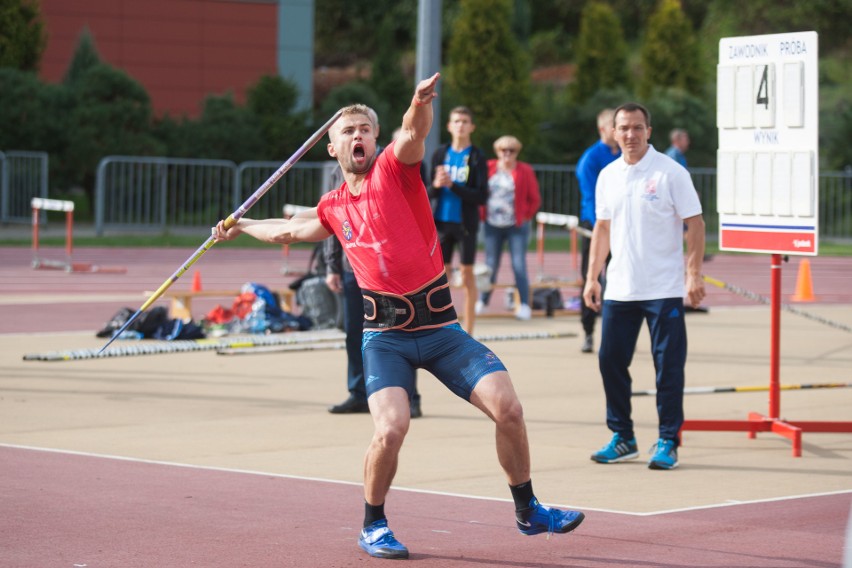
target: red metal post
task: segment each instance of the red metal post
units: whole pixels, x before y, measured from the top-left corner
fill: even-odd
[[[780,416],[780,325],[781,285],[781,254],[773,254],[771,258],[771,295],[770,299],[771,315],[770,375],[769,404],[769,418],[777,420]]]

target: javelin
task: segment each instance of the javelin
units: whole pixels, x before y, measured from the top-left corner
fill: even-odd
[[[766,386],[738,386],[716,387],[688,387],[684,389],[684,394],[709,394],[720,393],[743,392],[759,392],[771,390],[767,384]],[[807,384],[793,384],[779,385],[780,390],[800,390],[815,389],[838,388],[845,388],[852,387],[852,383],[811,383]],[[633,391],[631,396],[653,396],[657,394],[657,389],[648,389],[650,390]]]
[[[245,347],[241,346],[237,347],[230,346],[217,349],[217,355],[240,355],[302,351],[323,350],[337,350],[346,348],[345,342],[319,342],[284,345],[259,346]]]
[[[741,287],[727,283],[722,281],[705,275],[703,278],[705,282],[724,289],[751,300],[768,305],[771,303],[771,299]],[[826,318],[801,310],[788,304],[781,304],[781,309],[789,312],[847,332],[852,332],[852,328],[848,325],[830,320]]]
[[[215,350],[233,347],[242,347],[247,346],[316,343],[339,340],[346,336],[337,330],[327,332],[323,330],[313,332],[286,333],[267,335],[250,335],[232,336],[226,339],[206,338],[193,340],[147,341],[124,342],[121,346],[102,353],[95,349],[56,351],[44,353],[33,353],[24,355],[23,361],[44,361],[59,362],[99,358],[109,358],[130,356],[168,354]]]
[[[226,230],[234,226],[253,205],[311,148],[322,138],[342,113],[338,111],[318,130],[276,171],[245,201],[223,222]],[[114,334],[98,353],[102,353],[139,315],[149,307],[205,253],[215,244],[215,237],[211,234],[203,244],[178,268]]]
[[[263,354],[283,352],[319,350],[332,350],[345,348],[345,342],[333,342],[340,337],[329,337],[325,339],[308,339],[304,340],[305,345],[256,343],[250,339],[246,341],[232,342],[227,345],[223,345],[217,349],[217,355],[236,355]],[[476,340],[482,342],[548,339],[555,339],[565,337],[577,337],[575,332],[533,332],[529,333],[521,332],[519,333],[485,335],[475,336]]]

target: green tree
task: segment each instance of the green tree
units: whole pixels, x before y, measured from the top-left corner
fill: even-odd
[[[66,118],[70,105],[70,98],[66,89],[58,85],[47,85],[39,81],[35,74],[11,68],[0,68],[0,122],[3,126],[0,130],[0,149],[9,149],[54,152],[63,151],[68,131]]]
[[[194,122],[187,119],[177,119],[168,114],[166,114],[161,117],[153,120],[151,128],[151,133],[162,146],[162,155],[170,157],[183,157],[190,158],[195,156],[191,155],[191,149],[193,146],[192,140],[196,130]]]
[[[34,71],[38,69],[41,57],[46,44],[46,38],[38,4],[35,0],[0,0],[0,67],[9,67],[26,71]]]
[[[702,65],[699,47],[695,33],[681,8],[680,0],[660,0],[657,10],[649,18],[641,53],[642,71],[640,82],[638,87],[640,96],[646,98],[657,88],[677,87],[694,94],[700,94],[703,88]]]
[[[392,133],[402,118],[401,114],[394,120],[388,123],[383,122],[383,117],[390,116],[388,101],[383,99],[364,81],[354,81],[332,89],[321,105],[319,114],[323,122],[338,110],[346,106],[359,103],[364,104],[376,111],[380,121],[380,140],[384,143],[389,142]],[[330,159],[324,147],[313,154],[320,159]]]
[[[397,0],[393,2],[352,2],[345,0],[322,0],[316,2],[315,15],[315,62],[320,65],[331,65],[350,64],[361,59],[370,58],[377,53],[378,38],[375,32],[376,23],[388,17],[392,20],[396,35],[395,49],[407,50],[413,46],[417,23],[418,0]]]
[[[477,127],[478,146],[489,149],[493,139],[504,134],[513,134],[525,144],[532,143],[535,121],[532,110],[532,93],[530,80],[531,62],[511,31],[512,9],[511,0],[461,0],[459,15],[453,26],[447,57],[447,86],[453,90],[454,97],[473,110]]]
[[[557,65],[571,60],[573,52],[573,37],[569,36],[562,30],[558,28],[554,28],[549,30],[541,31],[535,33],[530,37],[529,44],[529,48],[532,58],[538,66],[546,66]]]
[[[511,28],[516,38],[522,46],[528,46],[532,32],[532,12],[529,0],[513,0],[513,16],[511,22]]]
[[[652,132],[651,143],[660,151],[666,150],[670,143],[669,133],[674,128],[682,128],[688,130],[691,142],[687,156],[690,167],[711,167],[716,164],[717,134],[715,105],[703,98],[689,93],[679,88],[655,89],[651,98],[645,101],[652,115]]]
[[[161,147],[151,135],[150,127],[152,111],[148,94],[140,84],[122,71],[105,64],[98,64],[81,74],[70,91],[73,97],[73,107],[69,119],[69,131],[72,139],[62,159],[65,181],[70,184],[80,185],[92,198],[94,187],[95,171],[100,160],[107,155],[125,154],[130,155],[150,155],[160,153]]]
[[[88,28],[84,28],[79,37],[75,49],[74,53],[62,81],[65,85],[73,87],[80,77],[91,68],[101,64],[101,59],[97,51],[93,37]]]
[[[399,123],[410,102],[414,84],[413,77],[406,77],[402,70],[399,53],[395,46],[394,24],[391,18],[385,17],[377,31],[377,51],[372,61],[372,70],[367,84],[378,97],[386,103],[386,110],[382,113],[375,109],[379,115],[380,124],[385,124],[390,130],[386,133],[390,134]]]
[[[820,52],[824,54],[837,50],[844,52],[848,51],[849,41],[849,23],[852,18],[852,6],[848,0],[811,0],[807,2],[779,2],[775,0],[751,0],[744,2],[737,0],[715,0],[708,5],[707,16],[716,25],[724,21],[723,37],[746,35],[758,35],[804,31],[817,31],[819,35]]]
[[[537,95],[536,106],[547,109],[547,120],[540,123],[539,143],[524,149],[525,160],[535,163],[556,164],[575,164],[585,149],[600,138],[596,127],[597,115],[602,108],[614,108],[627,101],[635,98],[632,93],[621,87],[613,89],[601,89],[581,104],[570,102],[561,92],[551,91],[542,92]]]
[[[826,150],[820,154],[820,159],[827,168],[836,170],[852,168],[852,146],[849,142],[852,138],[852,102],[847,100],[840,103],[834,108],[830,109],[826,114],[830,114],[830,120],[823,121],[825,125],[820,136],[823,140],[821,146]]]
[[[231,92],[221,95],[210,95],[205,98],[201,117],[190,127],[192,135],[189,141],[192,157],[230,160],[236,162],[255,160],[264,157],[264,148],[263,131],[258,117],[245,107],[237,105]]]
[[[297,150],[308,135],[308,111],[296,112],[299,94],[298,86],[293,82],[276,75],[269,75],[263,77],[247,91],[247,108],[257,118],[262,137],[263,157],[272,160],[282,160]]]
[[[573,86],[573,99],[580,103],[584,102],[601,89],[609,89],[617,87],[629,87],[629,78],[627,68],[628,51],[619,19],[614,12],[607,4],[598,1],[588,2],[582,13],[579,36],[576,44],[575,61],[577,66],[576,80]]]
[[[555,29],[569,36],[578,34],[578,26],[581,19],[580,15],[583,7],[583,2],[570,2],[563,0],[536,0],[531,11],[531,30],[533,34]]]

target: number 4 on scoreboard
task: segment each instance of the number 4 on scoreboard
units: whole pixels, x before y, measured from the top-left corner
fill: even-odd
[[[763,128],[775,128],[776,93],[775,88],[775,67],[773,63],[758,65],[754,65],[754,84],[757,84],[755,105],[754,112],[754,123],[756,127]]]

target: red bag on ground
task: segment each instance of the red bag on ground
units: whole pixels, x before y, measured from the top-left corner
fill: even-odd
[[[231,310],[235,318],[243,319],[251,313],[253,305],[256,299],[256,295],[251,292],[245,292],[238,295],[234,301]]]
[[[210,324],[222,324],[230,322],[234,319],[234,312],[220,305],[216,305],[204,318],[205,321]]]

